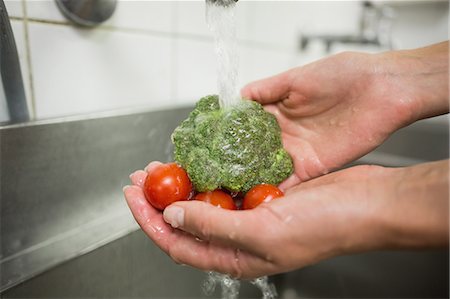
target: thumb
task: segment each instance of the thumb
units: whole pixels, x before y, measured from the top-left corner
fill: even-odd
[[[233,211],[220,208],[205,202],[192,200],[193,201],[183,201],[177,202],[167,207],[163,213],[164,220],[174,228],[178,228],[194,235],[205,241],[210,241],[222,243],[227,245],[241,248],[246,247],[246,244],[251,244],[254,237],[254,233],[251,222],[254,217],[255,212],[251,211]]]
[[[267,104],[276,102],[284,99],[288,97],[291,88],[292,78],[292,74],[293,70],[289,70],[280,74],[267,78],[252,82],[243,87],[241,91],[241,96],[244,98],[253,100],[258,102],[262,104]]]

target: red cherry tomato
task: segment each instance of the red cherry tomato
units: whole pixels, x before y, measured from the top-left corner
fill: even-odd
[[[276,198],[281,197],[284,195],[282,191],[275,186],[270,184],[259,184],[250,189],[246,194],[243,201],[242,209],[252,209],[256,207],[263,202],[269,202]]]
[[[176,163],[169,163],[165,164],[162,164],[154,168],[147,176],[144,185],[144,193],[147,200],[152,206],[160,210],[164,210],[165,207],[176,201],[187,200],[190,198],[192,190],[192,184],[185,170]]]
[[[194,198],[196,200],[207,202],[215,206],[231,210],[236,210],[237,208],[231,196],[228,194],[220,190],[215,190],[213,191],[205,192],[197,194]]]

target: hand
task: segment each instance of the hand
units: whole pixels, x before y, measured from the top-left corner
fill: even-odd
[[[357,53],[342,53],[286,72],[270,78],[251,83],[242,89],[242,96],[262,103],[268,111],[275,115],[281,127],[284,146],[294,159],[295,173],[279,187],[285,189],[302,182],[329,172],[368,153],[379,145],[396,130],[418,119],[448,112],[448,42],[431,47],[412,51],[389,52],[376,55]]]
[[[374,166],[359,166],[340,171],[309,181],[287,191],[285,197],[251,210],[231,211],[221,209],[204,202],[196,201],[177,202],[168,207],[163,214],[150,206],[144,197],[142,186],[147,173],[143,171],[137,171],[131,177],[133,185],[124,189],[128,204],[135,218],[147,235],[176,262],[193,266],[200,269],[232,274],[236,277],[250,278],[287,271],[305,266],[333,256],[383,248],[421,247],[442,246],[448,243],[448,165],[448,161],[408,168],[392,169]],[[153,162],[146,168],[151,170],[157,162]],[[422,192],[425,187],[434,191],[426,193]]]

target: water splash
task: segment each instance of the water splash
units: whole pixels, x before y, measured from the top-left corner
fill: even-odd
[[[219,283],[221,287],[221,299],[236,299],[239,297],[239,293],[240,281],[231,277],[231,276],[214,272],[207,272],[207,278],[203,284],[203,290],[206,295],[211,295],[215,290],[217,284]]]
[[[235,10],[236,6],[234,0],[222,0],[220,1],[206,1],[206,21],[209,28],[213,34],[215,42],[215,48],[217,56],[218,89],[220,105],[224,108],[230,107],[239,102],[240,98],[238,88],[238,61],[237,46],[236,31]]]
[[[263,297],[261,298],[266,299],[275,299],[277,296],[275,285],[271,283],[269,283],[267,275],[263,277],[257,278],[251,281],[251,283],[259,288],[262,293]]]
[[[221,299],[235,299],[239,298],[240,281],[228,275],[214,272],[208,272],[207,277],[203,284],[202,288],[204,293],[209,296],[213,294],[218,284],[221,286]],[[275,286],[271,283],[269,283],[267,275],[250,281],[250,283],[254,285],[261,291],[262,295],[262,299],[273,299],[277,298],[277,294]]]

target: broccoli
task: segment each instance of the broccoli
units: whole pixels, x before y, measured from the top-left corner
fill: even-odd
[[[187,119],[182,122],[173,132],[172,138],[175,148],[175,161],[181,165],[187,172],[195,189],[200,192],[209,191],[221,188],[234,192],[246,192],[255,185],[265,183],[277,185],[289,176],[294,171],[291,157],[282,147],[280,128],[274,116],[264,110],[259,103],[248,100],[242,100],[237,106],[221,110],[217,94],[201,98]]]

